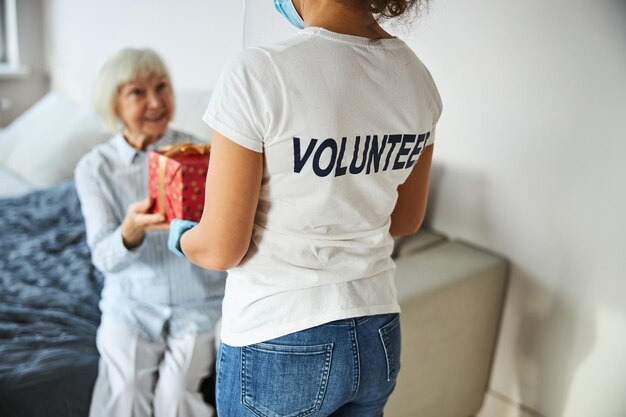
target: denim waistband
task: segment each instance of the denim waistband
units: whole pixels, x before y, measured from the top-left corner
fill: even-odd
[[[400,313],[388,313],[384,314],[365,316],[337,320],[323,324],[320,326],[346,327],[357,326],[366,322],[372,319],[379,318],[381,319],[386,318],[391,319],[392,316],[399,314]]]

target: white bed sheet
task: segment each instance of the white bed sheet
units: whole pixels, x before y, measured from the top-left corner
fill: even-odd
[[[30,191],[35,190],[35,187],[27,183],[19,178],[14,174],[8,170],[4,167],[0,165],[0,198],[15,197],[26,193]]]

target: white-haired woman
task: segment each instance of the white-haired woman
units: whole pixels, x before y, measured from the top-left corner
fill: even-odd
[[[161,214],[148,214],[151,202],[148,196],[146,151],[159,146],[199,141],[194,137],[167,128],[175,107],[170,76],[161,58],[152,50],[125,49],[113,55],[104,65],[97,79],[95,91],[96,107],[103,118],[119,132],[108,141],[97,146],[81,159],[76,169],[75,180],[86,224],[87,239],[94,265],[103,273],[105,280],[100,304],[102,319],[97,335],[97,347],[101,355],[98,377],[94,388],[90,416],[125,417],[152,416],[212,416],[214,410],[203,401],[199,389],[200,381],[209,374],[214,356],[214,326],[221,313],[225,273],[200,269],[168,253],[166,248],[167,232],[158,230],[165,220]]]

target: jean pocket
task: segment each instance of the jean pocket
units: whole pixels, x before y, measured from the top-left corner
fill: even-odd
[[[397,378],[400,368],[401,336],[399,314],[396,314],[392,320],[380,328],[379,331],[380,338],[384,349],[387,365],[387,381],[393,381]]]
[[[242,400],[244,405],[258,416],[267,417],[302,417],[317,412],[321,407],[328,381],[333,347],[333,343],[311,346],[302,346],[280,345],[265,343],[260,343],[242,348],[241,358],[242,362]]]

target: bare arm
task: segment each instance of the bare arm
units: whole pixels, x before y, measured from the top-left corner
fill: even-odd
[[[404,183],[398,187],[398,199],[395,207],[391,215],[391,223],[390,232],[392,236],[401,236],[411,234],[418,231],[422,223],[425,215],[428,193],[430,172],[434,145],[430,145],[425,148],[417,163],[413,168],[412,172]]]
[[[204,208],[201,220],[198,225],[182,235],[180,245],[183,252],[191,262],[206,269],[219,270],[226,270],[239,264],[248,250],[250,243],[256,209],[258,202],[263,171],[263,154],[246,149],[213,130],[210,162],[207,176]]]

